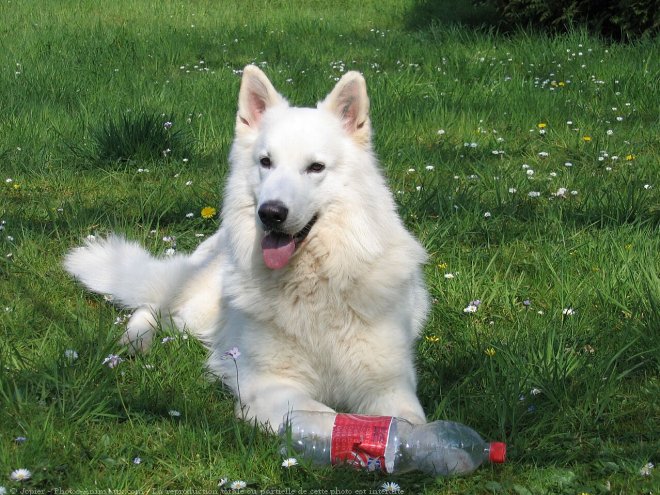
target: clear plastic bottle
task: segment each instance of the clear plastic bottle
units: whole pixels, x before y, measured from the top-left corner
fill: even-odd
[[[472,472],[484,462],[501,463],[505,462],[506,444],[499,442],[486,443],[473,429],[459,423],[447,421],[437,421],[421,425],[414,425],[404,419],[387,416],[372,416],[302,411],[294,411],[285,417],[278,433],[285,439],[283,454],[289,446],[294,452],[318,465],[344,463],[368,470],[381,470],[391,474],[417,470],[433,475],[447,475],[466,474]]]

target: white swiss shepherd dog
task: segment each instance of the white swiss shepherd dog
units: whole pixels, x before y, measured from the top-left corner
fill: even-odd
[[[114,235],[71,250],[63,261],[67,271],[93,292],[110,295],[118,305],[135,309],[122,340],[134,350],[147,350],[160,318],[195,335],[210,348],[208,366],[237,396],[236,414],[275,429],[291,410],[329,411],[338,410],[361,414],[398,416],[419,424],[426,419],[416,393],[414,346],[428,312],[428,298],[421,269],[426,257],[425,250],[403,225],[372,149],[368,99],[364,77],[355,71],[346,73],[327,97],[314,108],[291,107],[257,66],[246,66],[241,80],[234,140],[230,155],[230,172],[224,193],[221,229],[190,254],[157,259],[135,243]],[[224,353],[235,346],[240,352],[236,367]]]

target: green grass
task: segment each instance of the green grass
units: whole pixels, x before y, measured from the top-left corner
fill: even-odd
[[[660,264],[659,69],[656,40],[612,46],[581,32],[556,37],[527,33],[503,35],[428,18],[429,12],[457,14],[411,0],[352,2],[273,2],[38,1],[0,2],[0,172],[0,486],[53,493],[58,489],[108,489],[146,492],[192,488],[217,491],[218,479],[245,480],[253,494],[288,488],[308,494],[317,489],[374,492],[390,478],[409,494],[639,494],[659,491],[660,475],[641,476],[642,465],[660,462]],[[430,419],[454,419],[470,425],[489,438],[508,441],[510,456],[504,467],[485,466],[469,477],[433,479],[417,473],[392,478],[343,469],[281,468],[278,440],[234,419],[230,394],[205,378],[204,351],[198,343],[180,336],[112,369],[101,364],[108,354],[122,352],[115,343],[122,330],[117,309],[86,293],[61,271],[61,255],[88,234],[118,231],[145,242],[154,253],[163,253],[175,240],[178,251],[192,249],[218,225],[199,216],[203,206],[218,206],[233,127],[239,78],[235,72],[251,61],[260,65],[294,105],[311,105],[324,96],[344,70],[362,70],[369,86],[376,148],[407,223],[428,249],[427,279],[433,300],[432,313],[419,344],[419,394]],[[98,145],[102,134],[121,149],[137,137],[152,151],[103,156]],[[170,154],[158,153],[169,143],[160,126],[169,119],[183,140]],[[15,468],[31,469],[32,479],[19,485],[8,477]],[[124,133],[128,114],[152,123]],[[475,299],[482,301],[475,314],[462,311]],[[80,358],[71,362],[63,354],[74,349]]]

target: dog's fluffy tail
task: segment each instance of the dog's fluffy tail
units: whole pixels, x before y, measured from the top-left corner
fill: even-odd
[[[64,259],[64,268],[90,290],[97,293],[110,296],[115,303],[128,308],[136,308],[147,305],[153,307],[160,307],[184,277],[190,262],[188,257],[176,255],[162,259],[154,257],[138,244],[114,235],[104,239],[87,241],[85,245],[71,250]]]

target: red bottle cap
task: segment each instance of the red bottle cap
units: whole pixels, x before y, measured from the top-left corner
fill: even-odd
[[[502,442],[491,442],[489,448],[489,461],[492,463],[504,463],[506,458],[506,444]]]

